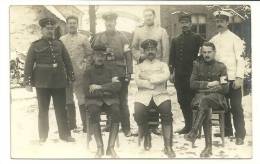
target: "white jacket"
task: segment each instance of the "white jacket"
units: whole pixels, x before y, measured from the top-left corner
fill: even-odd
[[[166,83],[170,76],[170,74],[169,69],[167,64],[157,59],[155,59],[151,61],[147,59],[137,66],[135,75],[135,79],[138,89],[137,95],[135,97],[135,102],[138,102],[148,106],[152,98],[157,106],[158,106],[163,102],[170,99],[169,93],[167,92]],[[142,78],[142,74],[143,75],[147,76],[149,80],[146,80]]]
[[[244,41],[242,41],[239,37],[229,30],[228,30],[223,33],[219,33],[213,37],[210,41],[210,42],[214,43],[214,44],[216,48],[216,60],[217,60],[224,63],[225,64],[227,68],[228,80],[235,80],[236,77],[244,78],[245,64],[245,62],[242,56],[244,49]]]

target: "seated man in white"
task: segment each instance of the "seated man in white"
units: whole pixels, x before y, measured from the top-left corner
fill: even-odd
[[[175,157],[175,154],[172,148],[172,121],[171,102],[170,97],[166,89],[166,83],[169,78],[170,74],[167,64],[155,58],[157,51],[157,41],[151,39],[147,39],[141,43],[141,48],[143,48],[146,57],[142,64],[137,65],[135,76],[135,80],[138,88],[134,106],[135,114],[134,113],[135,121],[137,122],[140,134],[138,135],[144,136],[144,146],[145,150],[149,150],[151,147],[151,135],[148,129],[148,110],[152,108],[157,109],[160,114],[162,125],[162,130],[164,142],[164,153],[170,158]]]

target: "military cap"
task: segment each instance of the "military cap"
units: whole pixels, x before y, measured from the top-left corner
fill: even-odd
[[[229,20],[229,16],[230,17],[233,15],[231,13],[223,10],[217,10],[219,11],[215,11],[213,14],[216,18]]]
[[[112,20],[117,19],[118,15],[114,12],[107,12],[103,14],[102,17],[104,20]]]
[[[45,27],[47,25],[55,25],[56,23],[56,21],[52,18],[44,18],[39,20],[39,24],[41,27]]]
[[[178,21],[180,22],[182,20],[189,20],[187,21],[191,22],[191,14],[187,12],[182,12],[184,11],[178,13]]]
[[[148,39],[144,41],[141,43],[141,48],[145,49],[150,48],[156,48],[158,43],[157,42],[157,41],[152,39]]]
[[[105,52],[106,50],[106,46],[104,45],[98,44],[100,45],[94,45],[93,50],[97,52]]]

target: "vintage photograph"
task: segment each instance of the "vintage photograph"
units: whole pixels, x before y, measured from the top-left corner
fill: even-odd
[[[252,158],[252,94],[251,81],[252,77],[251,54],[251,5],[184,5],[9,5],[10,70],[11,122],[11,158],[16,159],[100,159],[104,158],[121,159],[191,159],[195,158],[240,159]]]

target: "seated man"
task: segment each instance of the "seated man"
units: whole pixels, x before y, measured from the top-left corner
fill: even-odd
[[[214,44],[209,42],[204,42],[201,49],[203,58],[197,59],[193,64],[193,69],[192,74],[190,80],[190,85],[193,90],[195,90],[196,94],[192,101],[192,107],[198,107],[198,112],[193,125],[192,129],[189,133],[184,136],[185,139],[194,143],[196,139],[198,130],[200,129],[203,123],[203,128],[205,136],[206,147],[200,154],[201,157],[209,157],[212,153],[212,140],[211,117],[211,110],[227,110],[227,103],[224,96],[228,91],[227,75],[227,71],[226,66],[222,63],[215,60],[215,48]]]
[[[89,68],[85,70],[84,79],[83,83],[86,100],[86,106],[89,111],[90,117],[89,123],[92,125],[95,141],[96,139],[97,148],[96,157],[99,158],[104,155],[104,151],[100,123],[100,114],[102,109],[106,109],[110,112],[111,118],[111,125],[110,130],[107,150],[105,155],[110,155],[116,159],[117,155],[114,149],[115,142],[118,134],[120,117],[119,103],[119,99],[118,92],[120,91],[121,85],[116,75],[114,75],[113,70],[104,65],[104,61],[106,57],[105,53],[106,47],[97,45],[93,48],[94,52],[94,64]]]
[[[166,89],[166,83],[169,78],[170,74],[167,64],[157,59],[155,59],[157,51],[157,41],[151,39],[147,39],[141,43],[141,49],[143,47],[146,58],[141,64],[137,65],[136,71],[136,75],[135,79],[138,89],[135,101],[134,108],[135,112],[134,116],[140,130],[142,134],[138,133],[143,137],[144,135],[144,146],[145,150],[149,150],[151,147],[151,135],[148,129],[148,110],[151,108],[156,108],[159,112],[161,117],[162,125],[162,132],[164,140],[164,151],[166,155],[170,158],[175,157],[175,154],[172,148],[172,119],[171,104],[170,97]]]

